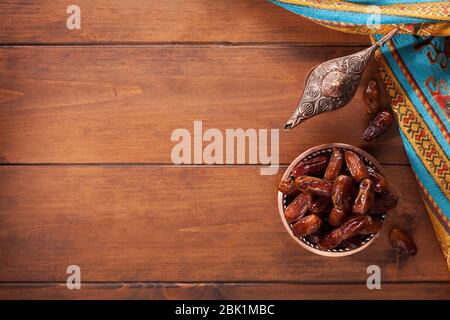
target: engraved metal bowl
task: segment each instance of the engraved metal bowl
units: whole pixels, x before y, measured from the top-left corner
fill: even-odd
[[[322,250],[316,244],[311,242],[305,237],[298,237],[294,235],[290,224],[286,220],[284,216],[284,212],[287,206],[287,200],[285,195],[278,191],[278,201],[279,213],[283,224],[289,234],[300,246],[313,253],[328,257],[342,257],[351,255],[361,251],[368,247],[379,235],[381,230],[375,234],[370,234],[363,238],[359,246],[355,248],[351,248],[343,246],[339,246],[330,250]],[[292,171],[301,160],[309,159],[322,154],[331,154],[333,148],[339,148],[352,151],[359,155],[365,163],[367,165],[373,168],[383,176],[388,179],[384,170],[379,162],[366,152],[354,146],[341,143],[333,143],[316,146],[307,150],[300,155],[289,165],[282,178],[284,180],[288,179]],[[382,222],[385,222],[386,214],[381,216]]]

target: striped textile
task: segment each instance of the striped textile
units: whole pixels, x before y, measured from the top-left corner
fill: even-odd
[[[270,0],[271,2],[324,26],[341,31],[370,35],[372,42],[379,40],[384,34],[398,27],[400,33],[374,54],[390,100],[392,109],[398,121],[400,133],[410,162],[417,179],[422,199],[427,210],[450,269],[450,139],[449,135],[450,123],[450,1],[420,0],[354,0],[350,1],[320,0]]]

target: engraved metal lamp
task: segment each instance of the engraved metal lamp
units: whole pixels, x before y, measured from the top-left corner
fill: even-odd
[[[352,99],[358,87],[365,69],[373,53],[386,42],[392,38],[398,31],[396,28],[370,47],[356,53],[327,61],[313,68],[308,74],[306,78],[304,91],[300,101],[295,111],[285,125],[284,129],[291,129],[307,119],[326,111],[331,111],[344,106]]]

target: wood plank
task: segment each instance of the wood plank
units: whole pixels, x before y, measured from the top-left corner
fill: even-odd
[[[171,46],[125,47],[36,47],[0,48],[0,161],[4,163],[171,163],[171,151],[175,143],[169,139],[176,128],[186,128],[193,132],[193,120],[203,120],[203,129],[218,128],[223,134],[227,128],[280,129],[280,162],[287,164],[306,149],[319,144],[334,142],[344,142],[365,148],[383,163],[394,164],[408,164],[401,141],[395,128],[375,143],[367,144],[362,141],[361,135],[369,120],[363,111],[361,95],[368,79],[377,77],[374,63],[371,64],[353,101],[342,109],[309,120],[294,130],[285,133],[282,127],[295,108],[302,90],[305,76],[312,67],[326,60],[355,52],[359,48],[276,46],[271,47]]]
[[[277,210],[275,187],[282,172],[275,176],[260,176],[259,166],[93,166],[0,166],[0,282],[66,282],[66,267],[75,264],[81,267],[83,282],[124,282],[131,281],[170,282],[236,282],[291,281],[311,283],[350,282],[365,283],[367,277],[366,268],[373,264],[380,266],[382,273],[382,281],[422,281],[433,282],[450,280],[445,261],[415,187],[413,176],[408,166],[386,166],[392,185],[402,192],[399,206],[391,215],[382,235],[367,249],[353,256],[336,259],[320,257],[304,250],[290,238],[282,226]],[[398,257],[391,248],[386,235],[393,225],[400,226],[410,233],[418,245],[418,254],[414,257]]]
[[[214,299],[223,300],[239,300],[266,299],[270,300],[331,299],[335,300],[358,299],[371,300],[375,299],[428,300],[450,300],[450,283],[444,282],[442,283],[382,283],[381,290],[368,290],[365,284],[309,284],[287,283],[93,283],[82,284],[81,290],[68,290],[65,284],[51,283],[37,284],[0,284],[0,299],[4,300],[25,299],[106,299],[111,300],[118,299],[122,300],[127,299],[139,300],[156,299],[184,300],[188,299],[199,300],[210,300]]]
[[[369,44],[368,37],[348,34],[327,29],[264,0],[240,0],[236,1],[222,0],[177,0],[169,1],[147,0],[99,0],[95,1],[79,0],[75,2],[81,9],[81,30],[68,30],[66,26],[67,17],[66,10],[71,3],[61,0],[17,0],[13,1],[0,1],[0,43],[137,43],[172,42],[292,42],[306,44],[316,43],[337,44]]]

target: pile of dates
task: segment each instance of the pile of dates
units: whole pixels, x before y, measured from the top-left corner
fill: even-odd
[[[286,208],[284,214],[286,220],[290,225],[295,236],[306,239],[323,250],[329,250],[335,248],[348,248],[352,249],[360,246],[369,235],[377,233],[381,228],[383,219],[387,212],[397,205],[398,199],[395,193],[391,190],[385,177],[373,167],[366,163],[359,155],[352,151],[339,148],[334,148],[331,153],[324,153],[302,161],[294,168],[288,180],[284,180],[279,183],[278,190],[286,196]]]

